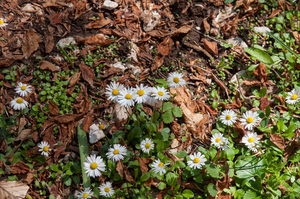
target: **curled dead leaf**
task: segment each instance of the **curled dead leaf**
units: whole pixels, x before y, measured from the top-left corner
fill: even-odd
[[[272,142],[282,150],[284,150],[284,145],[283,138],[278,134],[270,134],[270,138]]]
[[[68,86],[68,87],[72,87],[73,86],[77,83],[80,78],[81,72],[77,72],[70,78],[70,82]]]
[[[92,69],[85,65],[83,61],[79,64],[80,70],[81,70],[83,79],[88,82],[89,85],[93,88],[94,88],[93,82],[95,78],[94,71]]]
[[[122,177],[123,179],[124,175],[124,172],[123,165],[121,161],[118,161],[116,168],[116,169],[118,172],[121,178]]]
[[[183,113],[183,117],[185,124],[186,122],[187,127],[190,132],[196,132],[199,124],[202,119],[203,119],[203,115],[198,113],[194,113],[189,110],[184,104],[181,104],[180,107],[182,109]]]
[[[60,67],[56,66],[51,63],[47,61],[42,61],[40,67],[42,70],[49,70],[53,72],[59,72],[61,70]]]
[[[97,20],[94,22],[89,23],[86,27],[88,29],[102,28],[103,27],[111,23],[112,22],[108,17],[107,19],[103,18],[98,20]]]
[[[168,55],[171,50],[173,42],[173,40],[169,37],[166,38],[159,44],[158,49],[158,53],[164,56]]]
[[[125,122],[126,122],[128,118],[128,114],[125,108],[125,107],[122,106],[118,103],[116,103],[114,107],[113,113],[115,122],[117,123],[122,121],[123,119],[124,121]],[[130,114],[131,110],[129,107],[129,112]]]
[[[201,40],[204,42],[204,47],[206,50],[214,55],[218,55],[218,51],[217,44],[214,42],[209,42],[209,41],[205,39]]]
[[[38,34],[34,32],[29,30],[26,35],[24,39],[23,38],[22,47],[22,51],[25,58],[26,59],[35,51],[39,48],[39,43],[41,40],[41,39]]]
[[[59,108],[56,103],[50,100],[49,103],[49,109],[50,113],[54,115],[58,115],[60,110],[59,109]]]
[[[93,123],[93,108],[86,116],[83,123],[83,129],[85,132],[89,132],[90,131],[89,129],[90,127]]]
[[[20,139],[21,142],[28,138],[28,137],[31,133],[31,129],[24,129],[24,131],[23,129],[15,139],[14,142],[19,141]]]
[[[29,186],[23,183],[15,181],[1,181],[0,184],[0,194],[1,198],[5,199],[8,198],[25,198],[28,190],[29,190]]]

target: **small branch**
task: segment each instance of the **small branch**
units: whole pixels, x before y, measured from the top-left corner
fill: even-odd
[[[194,45],[189,43],[182,43],[185,45],[199,52],[201,52],[205,54],[209,59],[214,60],[214,59],[206,50],[199,46]]]

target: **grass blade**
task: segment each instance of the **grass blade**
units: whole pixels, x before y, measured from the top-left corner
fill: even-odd
[[[80,155],[81,165],[82,171],[82,175],[84,188],[89,188],[90,186],[90,178],[85,174],[85,170],[83,168],[84,164],[83,166],[84,161],[85,163],[85,159],[88,155],[89,157],[88,145],[87,136],[86,138],[86,133],[82,128],[82,127],[78,122],[77,130],[78,140]]]

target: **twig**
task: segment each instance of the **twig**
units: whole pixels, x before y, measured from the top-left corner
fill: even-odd
[[[74,65],[73,61],[71,59],[62,47],[58,44],[57,44],[60,49],[67,58],[71,64],[73,69],[75,68]]]
[[[192,48],[197,51],[200,52],[204,53],[207,57],[210,57],[208,58],[213,60],[214,59],[206,50],[199,46],[194,45],[189,43],[185,43],[183,44],[191,48]]]

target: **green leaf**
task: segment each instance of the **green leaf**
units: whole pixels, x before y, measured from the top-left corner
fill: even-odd
[[[166,181],[169,186],[173,186],[173,187],[177,184],[177,180],[178,174],[173,173],[169,172],[166,174]]]
[[[284,128],[284,124],[283,120],[279,120],[277,123],[278,132],[281,133],[282,132]]]
[[[67,186],[71,186],[72,182],[72,180],[68,175],[64,180],[64,184]]]
[[[218,101],[213,101],[212,106],[213,108],[217,108],[218,106]]]
[[[270,55],[267,53],[259,49],[251,47],[246,47],[248,48],[243,49],[252,56],[254,57],[261,62],[263,62],[265,64],[270,65],[274,63]]]
[[[260,96],[261,98],[265,96],[267,93],[267,89],[268,88],[264,87],[260,90]]]
[[[233,160],[235,156],[235,154],[234,149],[233,151],[230,147],[229,149],[225,150],[227,157],[230,161],[234,161]]]
[[[158,152],[165,150],[164,149],[164,141],[162,140],[158,140],[157,145],[156,143],[156,148]]]
[[[182,193],[182,195],[186,198],[193,198],[194,197],[194,193],[190,190],[189,189],[185,189]]]
[[[5,78],[7,80],[11,80],[12,79],[11,75],[6,75]]]
[[[55,172],[59,171],[59,169],[57,165],[55,164],[51,164],[50,167],[51,170]]]
[[[13,176],[8,176],[7,182],[8,181],[19,181],[17,176],[15,175]]]
[[[219,178],[219,174],[220,176],[219,171],[220,169],[215,165],[212,163],[210,162],[205,165],[207,170],[207,172],[211,177],[215,178]]]
[[[165,85],[166,84],[166,80],[164,79],[155,79],[155,83],[156,81],[157,83]]]
[[[71,176],[72,175],[74,174],[70,171],[72,170],[68,170],[67,169],[66,174]]]
[[[252,199],[256,197],[257,196],[255,192],[251,190],[248,190],[245,194],[243,198],[244,199]]]
[[[288,128],[285,132],[286,135],[290,138],[292,137],[288,136],[289,134],[292,135],[296,129],[297,127],[297,126],[294,122],[290,122],[290,124]]]
[[[260,126],[264,128],[267,127],[268,123],[269,125],[269,118],[264,118],[262,121],[261,119]]]
[[[218,191],[216,187],[216,186],[211,183],[207,186],[207,189],[209,193],[212,197],[215,197],[217,195]]]
[[[164,106],[160,109],[164,111],[171,110],[172,108],[173,107],[171,102],[164,102],[163,105]]]
[[[265,173],[261,170],[264,169],[266,167],[266,163],[267,164],[265,159],[259,159],[255,156],[251,156],[253,157],[247,157],[237,162],[236,167],[236,174],[238,178],[246,179],[254,176],[257,175],[260,177]]]
[[[160,190],[161,190],[165,189],[166,185],[164,182],[161,182],[158,186],[157,188]]]
[[[271,106],[267,106],[265,110],[266,116],[267,117],[269,117],[271,112],[270,107]]]
[[[149,173],[146,173],[142,174],[140,181],[141,180],[142,181],[146,181],[150,178],[150,174]]]
[[[32,105],[32,109],[35,111],[39,111],[39,106],[38,105],[34,105],[33,107]]]
[[[42,91],[41,93],[40,91],[40,95],[46,95],[48,93],[46,91]]]
[[[2,71],[3,74],[11,72],[10,71],[6,69]]]
[[[177,117],[182,117],[183,113],[181,109],[179,108],[181,107],[175,106],[174,106],[172,111],[173,111],[174,116]]]
[[[164,123],[167,124],[171,123],[174,119],[173,115],[171,110],[170,110],[166,111],[166,112],[162,114],[162,118]]]
[[[164,128],[161,132],[162,138],[163,136],[163,141],[168,141],[169,137],[169,135],[170,129],[168,128]]]
[[[77,129],[78,141],[80,156],[82,172],[82,176],[84,188],[89,188],[90,186],[90,178],[88,177],[87,176],[84,169],[82,168],[84,167],[83,163],[85,162],[85,158],[88,157],[89,153],[88,149],[89,149],[88,143],[87,140],[86,133],[82,128],[80,124],[78,123]]]
[[[181,151],[174,154],[179,158],[183,158],[186,157],[187,153],[185,151]]]

